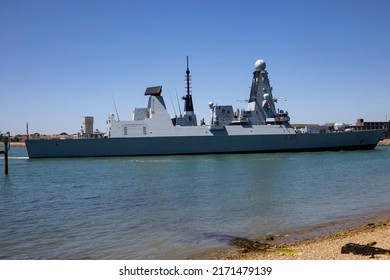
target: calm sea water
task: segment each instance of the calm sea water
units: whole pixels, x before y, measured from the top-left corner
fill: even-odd
[[[372,151],[225,155],[61,159],[28,159],[25,148],[14,148],[10,149],[9,176],[4,176],[4,161],[0,158],[0,259],[182,259],[215,248],[227,246],[232,237],[257,237],[272,233],[276,235],[291,232],[317,230],[330,225],[371,218],[390,211],[390,147],[378,147]]]

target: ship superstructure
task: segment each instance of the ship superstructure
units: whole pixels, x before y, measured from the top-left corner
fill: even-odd
[[[198,125],[191,93],[191,78],[187,56],[186,83],[186,94],[183,98],[184,102],[184,113],[172,118],[168,112],[162,94],[162,86],[147,87],[144,94],[148,97],[148,103],[146,108],[134,108],[133,117],[130,121],[118,121],[113,113],[107,120],[107,130],[104,136],[97,138],[39,140],[31,139],[26,141],[29,158],[44,157],[120,156],[147,155],[201,154],[218,153],[241,153],[264,152],[341,150],[374,149],[383,135],[384,130],[355,131],[340,130],[334,131],[326,129],[301,131],[293,129],[289,123],[290,119],[287,111],[280,110],[275,107],[276,99],[273,95],[265,62],[260,59],[256,61],[249,98],[247,102],[247,108],[234,110],[232,105],[219,105],[209,102],[209,107],[211,111],[211,118],[208,123],[203,121]]]
[[[184,101],[184,113],[171,119],[162,96],[162,86],[156,86],[147,88],[144,94],[149,98],[147,108],[134,108],[132,121],[117,121],[113,114],[109,117],[107,135],[109,137],[136,137],[152,135],[173,135],[182,131],[186,134],[190,131],[196,134],[200,131],[228,130],[232,133],[237,130],[235,126],[241,126],[245,128],[256,126],[275,125],[279,128],[282,126],[290,133],[296,133],[290,126],[288,113],[281,110],[276,110],[275,105],[276,100],[273,96],[268,76],[268,72],[265,69],[266,65],[263,60],[257,60],[255,64],[250,95],[247,104],[247,108],[234,110],[232,105],[219,105],[209,102],[209,107],[211,111],[211,118],[208,124],[205,123],[201,124],[199,129],[194,128],[198,125],[191,94],[190,79],[190,72],[187,59],[186,82],[186,95],[182,98]],[[182,128],[187,126],[193,126],[190,130]],[[241,129],[238,133],[242,133]]]

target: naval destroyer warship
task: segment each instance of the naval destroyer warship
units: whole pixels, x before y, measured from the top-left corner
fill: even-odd
[[[273,95],[265,62],[259,59],[255,63],[250,93],[246,108],[234,110],[231,105],[219,105],[212,102],[208,104],[211,111],[211,120],[207,123],[203,120],[198,124],[193,104],[190,83],[190,73],[187,56],[186,83],[186,94],[184,98],[184,113],[172,118],[168,112],[162,94],[162,86],[148,87],[144,93],[148,98],[148,104],[146,108],[137,108],[133,110],[133,119],[129,121],[121,121],[111,114],[107,121],[107,130],[105,134],[98,137],[79,137],[75,139],[31,139],[25,140],[29,158],[82,157],[140,156],[153,155],[173,155],[239,153],[286,152],[317,151],[360,150],[374,149],[384,134],[385,130],[375,130],[355,131],[346,129],[342,126],[337,124],[332,128],[321,126],[298,129],[291,126],[288,112],[276,108],[275,104],[278,100]]]

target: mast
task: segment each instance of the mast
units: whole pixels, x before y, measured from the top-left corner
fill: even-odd
[[[191,88],[190,84],[191,78],[189,67],[188,56],[187,57],[187,61],[186,78],[186,96],[182,97],[183,100],[185,100],[184,111],[187,112],[192,112],[194,111],[192,97],[191,92]]]
[[[255,63],[255,71],[253,72],[253,76],[251,90],[247,110],[255,113],[250,118],[251,124],[274,124],[287,123],[290,119],[287,112],[281,111],[277,111],[275,107],[275,103],[277,99],[273,97],[267,70],[265,61],[258,59]]]

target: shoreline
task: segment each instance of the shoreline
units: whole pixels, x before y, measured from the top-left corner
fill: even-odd
[[[300,240],[293,236],[292,241],[288,241],[289,235],[287,237],[269,236],[257,239],[251,239],[239,238],[231,241],[235,246],[230,249],[217,249],[198,256],[192,259],[229,260],[390,260],[390,215],[376,219],[372,219],[368,222],[353,226],[348,226],[343,229],[342,225],[336,226],[334,230],[324,235],[308,238],[304,238]]]
[[[22,142],[10,142],[10,146],[13,147],[25,147],[25,142],[24,141]]]
[[[384,139],[380,141],[379,140],[378,146],[390,146],[390,139]]]

